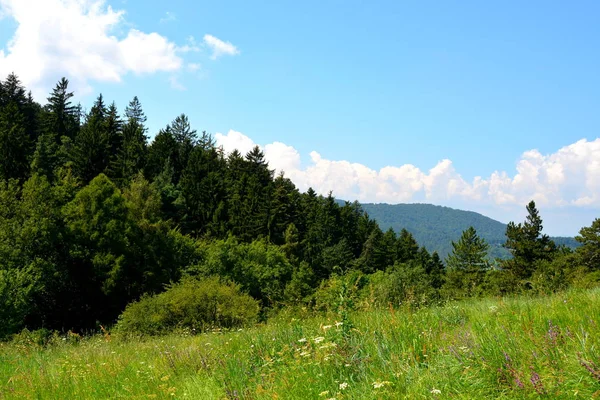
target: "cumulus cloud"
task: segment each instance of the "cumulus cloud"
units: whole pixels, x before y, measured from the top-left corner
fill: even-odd
[[[73,83],[74,88],[80,92],[90,92],[92,82],[120,82],[126,74],[150,74],[158,72],[174,72],[182,69],[183,61],[180,54],[199,49],[191,44],[181,47],[156,32],[146,33],[136,29],[126,29],[125,11],[115,10],[103,0],[0,0],[0,13],[6,18],[13,18],[17,24],[16,32],[4,48],[0,50],[0,77],[15,71],[25,85],[33,90],[37,98],[42,99],[60,77],[67,76]]]
[[[553,208],[568,207],[600,207],[600,138],[590,141],[582,140],[562,148],[554,153],[545,155],[536,150],[525,151],[516,164],[514,172],[496,171],[488,177],[476,177],[470,181],[465,180],[448,159],[442,160],[428,170],[421,170],[413,165],[389,166],[375,170],[364,165],[342,160],[328,160],[315,151],[309,154],[309,162],[303,166],[299,152],[291,146],[278,142],[262,146],[266,159],[275,170],[284,172],[302,191],[310,187],[323,194],[333,191],[335,197],[366,202],[385,202],[389,203],[412,202],[454,203],[468,206],[472,208],[494,206],[498,207],[511,206],[523,207],[531,198],[542,206]],[[216,142],[228,153],[237,148],[244,154],[257,144],[245,134],[232,130],[228,133],[215,135]]]
[[[220,57],[224,55],[230,55],[232,56],[237,55],[240,53],[236,46],[229,42],[225,42],[214,36],[209,34],[205,34],[203,38],[205,44],[212,52],[211,59],[215,60]]]

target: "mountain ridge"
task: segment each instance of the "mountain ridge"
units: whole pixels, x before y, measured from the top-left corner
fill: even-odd
[[[379,203],[360,203],[364,211],[368,213],[370,217],[377,221],[383,231],[391,228],[398,233],[403,228],[408,230],[415,238],[419,244],[431,252],[436,251],[444,259],[452,250],[452,241],[458,241],[463,231],[472,226],[476,229],[478,235],[486,240],[490,246],[489,257],[494,258],[510,258],[510,253],[502,246],[506,239],[505,233],[507,224],[501,222],[474,211],[464,210],[443,206],[424,203],[401,203],[397,204]],[[573,237],[551,237],[558,244],[573,248],[579,246]]]

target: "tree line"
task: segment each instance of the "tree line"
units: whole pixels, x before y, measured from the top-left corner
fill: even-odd
[[[146,295],[155,295],[185,277],[220,277],[235,283],[258,302],[263,310],[274,310],[287,305],[303,304],[316,305],[340,279],[353,279],[352,285],[388,284],[389,303],[417,299],[421,303],[466,296],[504,293],[543,287],[553,290],[573,282],[597,282],[600,221],[582,230],[579,239],[584,245],[575,252],[557,246],[542,232],[542,223],[534,203],[528,205],[529,216],[524,224],[508,224],[506,246],[514,257],[495,266],[486,258],[487,246],[473,229],[467,230],[445,262],[419,245],[407,230],[383,232],[356,202],[339,205],[331,194],[322,197],[310,189],[302,194],[284,174],[274,175],[258,146],[246,154],[235,151],[227,155],[206,132],[198,133],[183,113],[149,140],[145,114],[138,98],[134,97],[121,113],[115,103],[108,104],[100,94],[88,112],[74,102],[66,78],[59,81],[43,105],[36,103],[14,73],[0,83],[0,322],[0,335],[7,335],[23,328],[86,331],[114,322],[128,304]]]

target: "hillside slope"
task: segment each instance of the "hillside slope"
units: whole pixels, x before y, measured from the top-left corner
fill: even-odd
[[[430,251],[437,251],[443,259],[452,249],[451,242],[459,239],[463,231],[471,226],[475,228],[478,234],[490,244],[490,256],[505,258],[509,256],[508,251],[501,246],[505,241],[506,224],[495,220],[475,212],[428,204],[381,204],[365,203],[361,206],[371,217],[376,220],[384,231],[391,227],[397,232],[404,228],[413,234],[419,244],[426,247]],[[576,247],[578,243],[572,238],[554,238],[557,244],[563,244],[569,247]]]

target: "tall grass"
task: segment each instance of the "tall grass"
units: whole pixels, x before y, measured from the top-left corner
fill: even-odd
[[[245,330],[226,332],[217,331],[194,336],[184,334],[135,340],[104,336],[55,338],[49,346],[39,346],[23,336],[18,340],[0,345],[0,398],[30,399],[158,398],[223,399],[415,399],[446,398],[461,399],[534,398],[592,398],[600,396],[600,289],[585,291],[570,291],[549,297],[475,300],[419,310],[385,310],[325,316],[282,314],[264,325]]]

